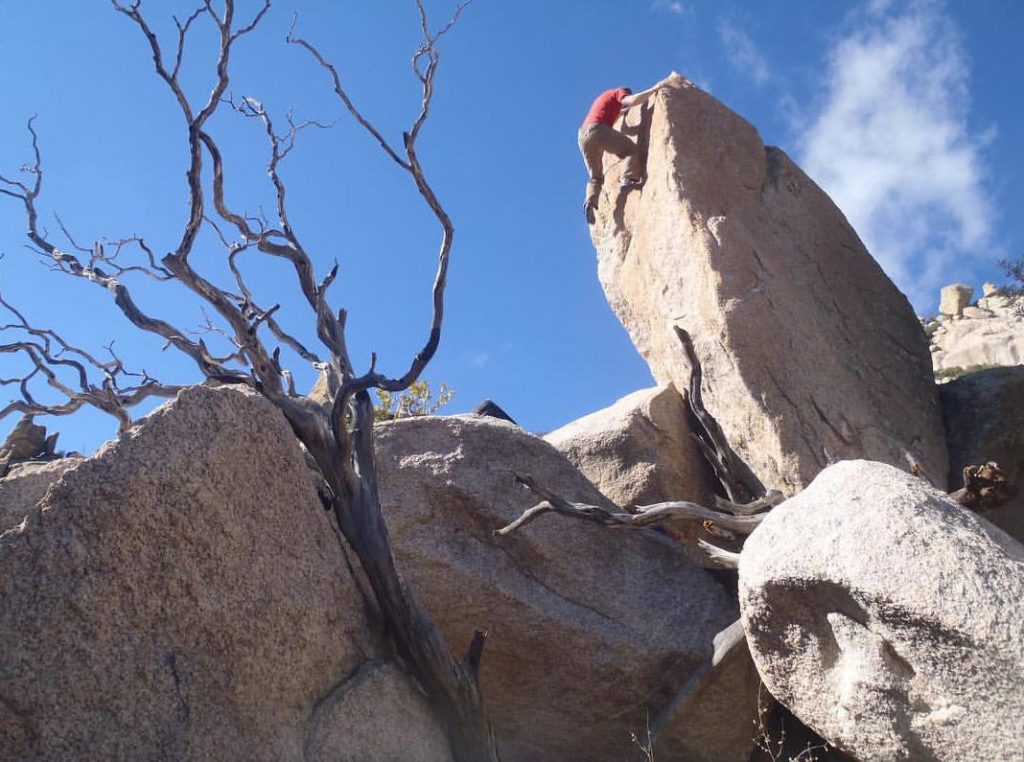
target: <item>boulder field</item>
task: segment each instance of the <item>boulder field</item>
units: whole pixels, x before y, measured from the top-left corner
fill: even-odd
[[[637,740],[656,724],[655,759],[688,762],[758,762],[800,755],[809,743],[817,760],[1024,760],[1024,546],[941,491],[965,466],[997,459],[1013,481],[1024,475],[1019,367],[969,374],[936,390],[931,364],[979,356],[954,346],[968,320],[1016,332],[1020,317],[999,293],[971,305],[967,287],[943,294],[944,318],[922,324],[831,201],[781,150],[764,145],[753,126],[679,76],[623,125],[647,153],[644,187],[619,189],[620,166],[611,161],[592,232],[605,293],[659,383],[540,438],[507,421],[475,415],[409,418],[376,426],[377,476],[394,558],[456,654],[463,655],[476,629],[488,630],[479,680],[504,762],[594,762],[638,758]],[[324,488],[278,409],[250,389],[201,385],[187,389],[91,457],[58,459],[29,418],[18,426],[31,451],[6,446],[0,477],[0,760],[320,760],[446,762],[453,755],[423,691],[392,653],[361,574],[320,495]],[[514,477],[525,474],[565,499],[610,512],[669,500],[711,505],[722,490],[693,437],[711,418],[760,483],[790,498],[732,534],[710,520],[656,529],[610,529],[551,512],[507,535],[495,534],[537,501]],[[702,370],[703,412],[688,394],[692,372],[678,330],[689,337]],[[716,571],[698,541],[728,543],[735,571]],[[1020,539],[1020,495],[989,517]]]

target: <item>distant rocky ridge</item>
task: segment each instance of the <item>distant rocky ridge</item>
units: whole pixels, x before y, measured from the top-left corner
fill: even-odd
[[[973,370],[999,366],[1012,366],[1024,364],[1024,302],[1013,303],[993,283],[985,283],[982,288],[983,296],[972,303],[973,288],[965,284],[953,284],[942,289],[937,317],[921,321],[929,338],[933,368],[940,383]]]

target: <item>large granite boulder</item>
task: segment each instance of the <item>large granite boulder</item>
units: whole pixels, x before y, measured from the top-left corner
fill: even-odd
[[[566,457],[607,497],[622,507],[644,505],[671,500],[687,500],[707,505],[714,491],[713,477],[697,446],[688,420],[685,401],[670,384],[635,392],[619,400],[611,406],[578,419],[543,437]]]
[[[653,98],[650,106],[629,117],[629,125],[648,152],[646,184],[638,191],[619,190],[621,166],[610,167],[591,236],[598,253],[600,279],[610,303],[658,381],[687,389],[690,371],[672,326],[679,325],[691,334],[704,373],[704,401],[734,447],[766,485],[793,494],[831,462],[856,456],[906,466],[908,453],[937,484],[944,480],[948,463],[926,337],[909,304],[873,260],[838,208],[780,149],[764,146],[754,127],[712,97],[677,76]]]
[[[33,492],[21,519],[0,537],[0,760],[305,760],[308,748],[317,750],[319,760],[448,759],[445,742],[417,691],[402,674],[382,674],[361,596],[341,554],[336,535],[317,497],[315,480],[282,416],[263,397],[229,388],[195,387],[153,413],[143,423],[51,482],[41,500]],[[419,756],[407,756],[403,750],[423,747]],[[365,729],[391,727],[390,735]]]
[[[685,500],[704,505],[710,505],[715,491],[715,476],[698,449],[689,421],[685,402],[672,384],[638,391],[624,397],[611,406],[587,415],[543,437],[562,453],[612,502],[625,508],[675,500]],[[676,522],[665,528],[684,545],[692,558],[700,563],[707,563],[707,555],[697,547],[697,538],[705,534],[696,522]]]
[[[967,466],[996,461],[1016,488],[1016,493],[1008,502],[985,513],[984,517],[1024,543],[1024,367],[1018,366],[984,370],[964,376],[941,386],[940,391],[950,456],[949,490],[963,486],[962,471]]]
[[[850,460],[828,467],[804,492],[775,508],[747,541],[739,562],[742,621],[754,660],[767,688],[804,723],[863,762],[901,760],[1024,760],[1024,620],[1020,609],[1024,594],[1024,546],[921,480],[885,464]]]
[[[556,515],[544,516],[507,537],[492,534],[537,501],[515,483],[514,472],[530,476],[572,500],[608,505],[607,501],[554,447],[504,420],[471,416],[413,418],[380,425],[377,440],[382,501],[399,565],[418,590],[456,654],[464,653],[476,628],[489,629],[480,675],[503,760],[602,762],[630,755],[630,732],[639,732],[711,656],[713,637],[736,618],[735,602],[709,573],[693,564],[670,539],[652,531],[615,531]],[[729,699],[710,699],[676,715],[663,734],[657,753],[666,759],[739,760],[749,755],[756,708],[756,681],[749,678],[734,685]]]

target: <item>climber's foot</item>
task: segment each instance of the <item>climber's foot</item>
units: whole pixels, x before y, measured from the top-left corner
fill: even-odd
[[[627,177],[622,179],[620,186],[621,189],[626,190],[643,187],[642,186],[644,182],[642,178],[631,178]]]

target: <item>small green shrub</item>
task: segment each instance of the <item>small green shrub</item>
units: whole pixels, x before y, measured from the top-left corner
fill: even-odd
[[[1009,281],[1002,289],[1006,296],[1010,298],[1011,302],[1017,303],[1024,294],[1024,257],[1020,257],[1014,260],[1000,260],[998,263]]]
[[[989,369],[995,368],[1000,366],[996,364],[975,364],[965,367],[956,366],[942,369],[934,373],[936,381],[945,380],[954,380],[970,374]]]
[[[454,398],[454,391],[445,383],[441,384],[435,396],[427,381],[419,379],[402,392],[394,393],[375,388],[377,403],[374,407],[375,420],[379,422],[432,414]]]

